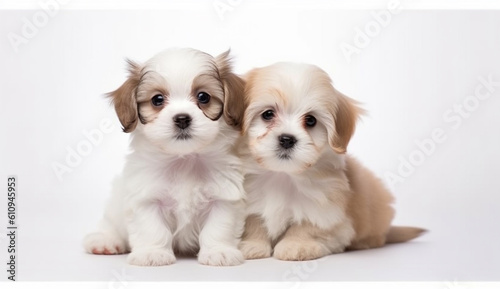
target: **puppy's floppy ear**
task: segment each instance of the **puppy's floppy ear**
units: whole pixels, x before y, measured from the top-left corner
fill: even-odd
[[[364,110],[359,107],[359,103],[334,89],[335,99],[335,103],[329,106],[329,108],[334,120],[335,126],[335,132],[331,129],[328,130],[329,143],[334,151],[341,154],[346,152],[349,141],[354,133],[357,119],[363,114]]]
[[[245,106],[244,99],[245,82],[242,78],[232,72],[231,58],[229,56],[230,50],[227,51],[217,56],[215,60],[224,88],[224,104],[223,115],[225,120],[229,125],[237,127],[240,130],[241,128]]]
[[[130,60],[127,59],[129,75],[128,79],[116,90],[107,94],[107,96],[111,98],[115,108],[115,110],[122,125],[123,131],[127,133],[132,131],[136,128],[138,120],[138,112],[136,100],[136,89],[140,82],[140,73],[141,69],[140,65]]]

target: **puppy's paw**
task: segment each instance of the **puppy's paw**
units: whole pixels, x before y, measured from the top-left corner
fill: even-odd
[[[127,262],[132,265],[143,266],[159,266],[168,265],[174,263],[176,260],[175,256],[172,250],[155,248],[153,249],[142,249],[134,250],[129,254],[127,258]]]
[[[241,252],[237,248],[229,247],[223,247],[219,248],[207,249],[202,249],[198,255],[198,262],[204,265],[217,266],[232,266],[241,264],[244,262],[244,258]]]
[[[317,241],[313,240],[301,240],[287,239],[285,238],[278,243],[275,247],[273,256],[278,259],[282,260],[291,261],[296,261],[311,260],[319,258],[331,254],[327,247],[323,244]]]
[[[126,241],[121,238],[110,233],[96,232],[97,233],[92,233],[86,236],[83,243],[86,252],[93,254],[111,255],[116,254],[121,254],[128,253],[129,251]]]
[[[246,240],[241,242],[240,241],[239,248],[246,260],[247,259],[255,259],[266,258],[271,257],[271,252],[272,250],[271,245],[269,242],[262,240]]]

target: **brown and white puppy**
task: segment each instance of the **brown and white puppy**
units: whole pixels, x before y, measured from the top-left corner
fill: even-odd
[[[245,94],[246,109],[243,121],[244,144],[239,148],[247,169],[244,186],[247,193],[247,217],[245,229],[239,248],[247,259],[262,258],[273,256],[283,260],[309,260],[350,249],[363,249],[379,247],[387,243],[402,242],[415,238],[422,233],[423,229],[407,227],[390,227],[395,212],[391,206],[393,198],[378,178],[349,155],[345,155],[347,146],[354,131],[357,118],[362,112],[355,101],[342,94],[334,88],[328,75],[318,67],[306,64],[278,63],[267,67],[254,69],[247,74]]]
[[[124,169],[120,177],[114,183],[111,197],[98,230],[85,238],[84,245],[87,252],[95,254],[117,254],[130,252],[127,259],[129,264],[145,266],[167,265],[176,262],[174,252],[182,254],[197,254],[200,263],[208,265],[236,265],[243,262],[243,256],[237,247],[244,225],[243,207],[244,203],[243,176],[240,160],[233,148],[240,134],[239,129],[243,112],[243,96],[244,82],[232,72],[228,51],[216,57],[194,49],[166,49],[143,64],[129,62],[129,78],[115,91],[109,94],[124,130],[131,133],[130,153],[127,157]]]

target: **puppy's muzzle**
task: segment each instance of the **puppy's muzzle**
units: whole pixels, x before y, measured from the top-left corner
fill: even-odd
[[[287,134],[283,134],[278,137],[279,139],[280,146],[285,149],[289,149],[293,148],[296,143],[297,143],[297,139],[292,135]]]
[[[174,116],[173,120],[174,120],[175,125],[179,128],[184,130],[190,126],[192,119],[189,115],[185,114],[179,114],[175,116]]]

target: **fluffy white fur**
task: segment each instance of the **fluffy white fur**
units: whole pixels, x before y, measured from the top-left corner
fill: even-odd
[[[181,254],[197,254],[200,263],[208,265],[236,265],[243,262],[243,257],[237,246],[243,227],[243,179],[240,160],[233,152],[233,146],[239,134],[237,127],[231,119],[237,112],[229,111],[231,98],[241,97],[234,82],[237,78],[230,70],[228,52],[215,58],[205,53],[191,49],[169,49],[155,56],[143,65],[130,62],[130,77],[119,89],[111,94],[118,115],[125,131],[131,131],[131,152],[127,157],[123,173],[114,181],[112,194],[98,230],[85,238],[84,245],[87,252],[97,254],[119,254],[131,251],[127,259],[128,263],[143,266],[158,266],[174,263],[176,259],[174,252]],[[178,114],[188,114],[192,119],[187,130],[181,132],[173,121]],[[196,95],[200,90],[210,94],[214,107],[209,109],[197,102]],[[151,105],[151,99],[158,94],[164,95],[165,103],[158,107]],[[196,84],[200,75],[204,80]],[[179,138],[180,133],[190,136]]]

